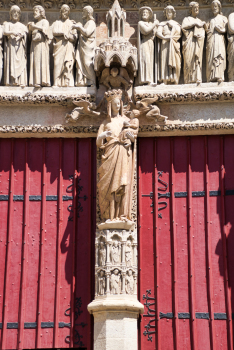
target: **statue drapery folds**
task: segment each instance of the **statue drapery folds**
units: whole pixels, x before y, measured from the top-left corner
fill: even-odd
[[[182,30],[184,34],[182,43],[183,47],[184,65],[184,80],[185,84],[190,83],[202,83],[202,62],[203,50],[205,35],[205,31],[204,27],[206,22],[201,21],[197,16],[199,13],[199,4],[193,1],[189,4],[190,8],[190,16],[184,18],[182,25]]]
[[[27,86],[27,69],[26,46],[28,29],[25,25],[19,22],[21,13],[20,7],[13,5],[10,10],[10,22],[4,22],[3,26],[4,44],[4,85],[22,86],[21,87]]]
[[[154,45],[154,40],[156,32],[156,28],[158,25],[159,21],[154,18],[151,8],[147,7],[142,7],[139,12],[140,17],[141,19],[138,24],[138,61],[139,65],[138,74],[139,85],[143,85],[147,84],[148,85],[154,82],[154,51],[155,50]]]
[[[159,58],[158,67],[158,81],[165,84],[178,84],[180,76],[181,63],[180,44],[178,41],[181,36],[181,26],[174,19],[176,12],[173,6],[169,5],[164,9],[164,13],[167,20],[159,24],[157,32],[157,35],[160,40]]]
[[[120,220],[125,221],[131,219],[131,200],[133,180],[133,173],[135,170],[134,161],[134,150],[135,140],[137,136],[138,129],[138,125],[131,126],[129,118],[123,115],[122,104],[122,90],[112,90],[104,94],[107,100],[107,107],[108,115],[99,128],[97,139],[97,147],[103,149],[102,163],[98,170],[99,178],[98,184],[97,184],[99,192],[99,203],[102,219],[107,220]]]
[[[77,38],[77,33],[75,29],[71,29],[75,22],[69,19],[70,9],[68,5],[64,4],[61,8],[60,13],[60,20],[55,21],[52,26],[53,40],[54,71],[54,86],[64,86],[62,87],[74,86],[74,77],[73,68],[75,60],[75,46]]]
[[[221,4],[219,0],[214,0],[211,5],[214,16],[210,21],[205,27],[207,34],[206,57],[206,73],[208,82],[212,81],[216,81],[220,82],[224,81],[224,72],[226,68],[226,45],[224,33],[225,34],[227,30],[227,23],[228,21],[226,17],[222,15],[221,10]]]

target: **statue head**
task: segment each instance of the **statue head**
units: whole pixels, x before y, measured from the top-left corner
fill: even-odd
[[[152,21],[153,21],[153,12],[151,8],[146,6],[142,6],[144,7],[141,7],[139,11],[139,15],[140,19],[147,22]]]
[[[222,11],[222,6],[219,0],[213,0],[211,4],[212,11],[214,15],[221,14],[222,14],[221,9]]]
[[[132,270],[128,270],[128,275],[131,276],[132,276]]]
[[[14,21],[15,22],[19,21],[20,20],[21,12],[20,8],[16,5],[13,5],[11,8],[9,14],[10,12],[10,20]]]
[[[45,9],[41,6],[39,5],[37,5],[33,7],[33,11],[34,19],[38,20],[39,19],[41,18],[46,19],[45,13]]]
[[[197,16],[199,13],[199,3],[194,1],[193,1],[189,3],[189,15],[192,15],[193,17],[197,17]]]
[[[89,6],[85,6],[83,9],[83,18],[89,20],[89,19],[93,19],[94,20],[93,16],[93,12],[94,12],[92,7],[88,5]]]
[[[118,275],[119,270],[118,269],[114,269],[113,273],[116,275]]]
[[[170,20],[176,17],[176,12],[173,6],[169,5],[164,9],[164,16],[168,19],[166,20]]]
[[[111,69],[110,74],[114,77],[115,77],[119,74],[119,70],[115,67]]]
[[[100,277],[103,277],[104,275],[104,271],[102,269],[100,272]]]
[[[120,112],[121,117],[123,115],[123,111],[122,94],[122,90],[111,90],[105,93],[105,97],[107,101],[107,108],[108,118],[110,118],[113,116],[118,116]]]
[[[65,19],[69,18],[70,11],[70,7],[66,4],[64,4],[61,6],[60,13],[60,19],[62,19],[67,20]]]

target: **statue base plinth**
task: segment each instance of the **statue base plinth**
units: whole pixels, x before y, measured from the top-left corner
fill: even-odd
[[[144,312],[144,307],[136,298],[126,298],[124,297],[120,298],[109,297],[105,298],[101,298],[92,302],[88,306],[88,310],[94,317],[94,350],[137,350],[138,345],[137,342],[137,321],[139,314]]]
[[[110,221],[112,220],[107,220],[107,221],[98,225],[99,230],[112,230],[116,229],[121,230],[134,230],[135,226],[135,224],[133,221],[129,220],[124,221],[120,220],[116,220]]]

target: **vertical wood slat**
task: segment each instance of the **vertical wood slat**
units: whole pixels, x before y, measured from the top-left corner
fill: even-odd
[[[36,344],[36,348],[41,348],[41,331],[42,311],[43,289],[43,278],[42,274],[44,270],[44,246],[43,246],[45,235],[45,228],[46,206],[46,141],[44,138],[43,143],[43,152],[42,173],[41,196],[41,217],[40,248],[39,265],[38,288],[38,296],[37,319],[37,325]]]
[[[227,317],[227,326],[228,344],[228,348],[229,350],[233,350],[233,343],[232,324],[231,301],[231,300],[228,283],[228,278],[227,255],[227,236],[225,222],[225,191],[224,180],[225,176],[224,153],[224,139],[222,136],[220,139],[220,149],[221,159],[220,170],[221,174],[220,178],[221,200],[221,221],[222,233],[221,231],[222,239],[223,258],[224,270],[224,275],[225,297],[225,301]]]
[[[159,308],[159,292],[160,288],[159,283],[159,258],[158,253],[159,255],[158,242],[158,226],[157,228],[158,222],[158,179],[157,158],[157,138],[155,138],[154,141],[154,193],[154,197],[153,201],[154,205],[154,211],[153,209],[154,215],[154,230],[153,230],[155,246],[155,263],[154,261],[155,269],[155,315],[156,319],[155,323],[156,329],[156,348],[159,350],[161,349],[160,329]]]
[[[28,236],[27,232],[29,228],[29,216],[28,218],[29,212],[29,177],[28,154],[28,139],[25,142],[25,163],[24,186],[24,205],[23,228],[23,237],[22,248],[21,271],[21,281],[20,296],[19,317],[19,321],[18,344],[18,349],[20,350],[24,348],[24,329],[25,313],[26,291],[26,272],[28,257]]]
[[[211,350],[216,350],[216,344],[214,318],[213,295],[213,275],[212,270],[211,247],[211,243],[210,220],[210,213],[209,192],[210,188],[209,177],[208,154],[208,141],[206,135],[204,141],[206,146],[204,147],[205,151],[205,222],[206,244],[206,250],[207,272],[207,283],[208,301],[208,305],[210,317],[209,324],[210,322],[210,336]]]
[[[141,280],[141,266],[142,248],[141,250],[142,245],[141,242],[143,238],[143,233],[141,227],[141,223],[142,203],[141,197],[142,191],[141,178],[141,174],[140,159],[140,155],[141,151],[140,142],[138,144],[138,164],[137,169],[138,189],[138,195],[137,216],[138,236],[138,282],[139,280],[138,287],[138,299],[141,300],[141,295],[143,295],[143,289],[140,287],[142,286],[140,282]],[[139,320],[141,323],[139,328],[138,337],[138,342],[140,350],[143,350],[141,346],[142,342],[141,340],[143,331],[142,330],[142,315],[141,317],[140,315]]]
[[[14,139],[12,139],[11,144],[11,160],[9,191],[8,217],[7,241],[6,256],[6,261],[4,284],[4,292],[3,313],[2,338],[1,350],[2,349],[6,349],[7,329],[7,321],[8,297],[9,293],[8,292],[9,268],[11,256],[11,245],[12,225],[13,205],[14,180],[14,166],[13,162],[14,152]]]
[[[170,154],[171,170],[170,168],[171,176],[171,190],[170,188],[171,196],[171,226],[172,248],[172,259],[173,271],[172,275],[173,281],[172,279],[173,293],[173,305],[174,321],[174,325],[173,329],[174,333],[174,349],[176,350],[179,348],[178,343],[179,338],[177,337],[179,336],[178,331],[178,300],[177,277],[177,243],[176,239],[175,222],[175,211],[174,188],[174,182],[175,178],[174,173],[174,142],[172,137],[170,140]]]
[[[74,344],[74,334],[75,326],[74,328],[75,320],[75,264],[76,242],[76,225],[77,219],[76,221],[77,213],[77,204],[76,206],[77,200],[77,176],[78,172],[77,165],[78,164],[77,155],[78,143],[76,138],[74,145],[74,165],[73,186],[73,200],[72,204],[73,210],[73,220],[72,241],[72,274],[71,295],[71,303],[70,320],[71,324],[70,333],[70,348],[73,348]]]
[[[191,325],[191,350],[198,350],[196,344],[196,339],[197,335],[196,328],[195,306],[195,302],[194,279],[194,269],[193,236],[192,213],[192,197],[191,178],[192,174],[191,165],[191,141],[189,136],[188,139],[187,147],[188,155],[188,164],[187,177],[187,181],[188,205],[187,203],[188,209],[188,236],[189,266],[189,285],[190,303]]]
[[[55,297],[54,320],[54,336],[53,343],[54,348],[58,348],[59,347],[58,340],[58,332],[60,308],[60,300],[61,268],[60,261],[61,251],[60,247],[62,228],[62,223],[63,219],[62,214],[63,205],[62,198],[62,188],[63,184],[62,171],[62,157],[63,143],[62,139],[60,139],[59,144],[59,171],[58,188],[58,192],[57,215],[57,236],[56,259],[56,270],[55,293]]]

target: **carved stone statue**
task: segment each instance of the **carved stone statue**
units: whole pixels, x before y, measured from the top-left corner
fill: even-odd
[[[173,6],[169,5],[164,9],[164,14],[167,19],[166,21],[160,23],[157,31],[157,35],[160,40],[160,45],[158,67],[158,81],[165,84],[178,84],[180,76],[181,63],[180,44],[178,41],[181,36],[181,28],[180,24],[173,19],[176,15],[176,12]]]
[[[131,110],[130,115],[134,116],[136,118],[140,117],[140,116],[155,120],[157,121],[164,122],[169,118],[160,114],[160,110],[158,106],[152,104],[158,100],[158,97],[153,98],[144,98],[141,100],[136,102],[136,104],[135,104],[131,102],[132,108],[132,112]]]
[[[85,6],[83,9],[84,26],[80,23],[73,25],[73,28],[77,30],[79,34],[78,44],[76,52],[76,58],[75,56],[76,62],[77,72],[75,86],[89,86],[96,85],[96,76],[94,70],[94,59],[96,43],[96,26],[95,21],[93,17],[93,8],[90,6]]]
[[[50,86],[50,80],[49,57],[49,46],[52,36],[50,30],[49,22],[46,20],[45,11],[43,7],[39,5],[33,7],[33,13],[36,23],[32,22],[29,22],[28,25],[29,30],[32,35],[30,53],[30,73],[29,86],[41,87],[42,86]]]
[[[234,81],[234,13],[231,13],[228,18],[228,45],[227,49],[228,57],[228,77],[229,81]]]
[[[132,250],[131,243],[129,240],[126,245],[125,252],[125,262],[127,267],[133,266],[132,265]]]
[[[75,46],[77,39],[77,31],[71,27],[76,23],[74,21],[69,19],[70,9],[69,5],[63,4],[60,10],[60,20],[55,21],[52,26],[53,40],[53,46],[54,68],[54,86],[64,86],[62,87],[74,86],[74,77],[73,68],[75,60]]]
[[[206,73],[208,82],[213,81],[218,81],[219,83],[224,81],[224,72],[226,68],[226,45],[224,33],[225,34],[227,30],[227,25],[228,21],[226,17],[222,15],[221,8],[221,4],[219,0],[213,0],[211,6],[214,17],[210,21],[205,27],[207,33],[206,56]]]
[[[105,266],[106,262],[106,248],[104,242],[100,242],[99,247],[99,266]]]
[[[100,84],[106,85],[107,89],[118,89],[123,87],[127,91],[130,87],[132,83],[132,80],[130,80],[127,72],[126,69],[122,68],[121,68],[119,72],[119,69],[115,67],[111,68],[113,69],[105,68],[104,70],[101,77]]]
[[[154,40],[156,31],[159,21],[154,18],[153,12],[151,8],[145,6],[140,8],[139,13],[140,20],[138,24],[138,65],[139,63],[138,72],[138,79],[140,85],[148,84],[148,85],[154,82]]]
[[[120,262],[120,245],[118,241],[113,241],[112,246],[111,252],[110,253],[111,261],[113,265],[115,264],[119,264]]]
[[[110,284],[110,288],[111,294],[119,294],[120,292],[120,278],[119,271],[118,269],[114,269],[114,270],[111,275]]]
[[[99,295],[103,295],[105,294],[106,282],[105,278],[105,274],[103,270],[101,270],[99,274],[98,281],[98,293]]]
[[[27,27],[23,24],[19,22],[21,14],[21,10],[17,5],[13,5],[10,10],[10,22],[4,22],[3,26],[4,44],[4,84],[7,85],[19,86],[23,87],[27,85],[27,68],[26,45],[27,35],[28,31]]]
[[[127,294],[134,294],[134,278],[132,272],[132,270],[128,270],[126,274],[125,285],[125,290]]]
[[[127,222],[130,221],[131,215],[131,198],[133,182],[134,166],[134,144],[138,129],[136,129],[134,134],[132,131],[127,131],[123,140],[121,132],[128,121],[130,119],[123,114],[123,105],[121,100],[122,94],[122,90],[112,90],[105,93],[108,114],[106,119],[102,123],[99,129],[97,139],[97,147],[103,149],[102,163],[98,170],[99,178],[98,184],[97,184],[99,192],[99,203],[102,219],[109,223],[117,221]],[[131,144],[131,148],[126,142],[126,138],[130,140]]]
[[[184,34],[182,43],[183,47],[184,67],[184,80],[185,84],[192,83],[202,83],[202,62],[203,50],[205,34],[205,28],[204,30],[205,23],[198,18],[197,17],[199,13],[199,4],[193,1],[189,3],[190,11],[190,17],[185,17],[182,23],[182,30]]]

